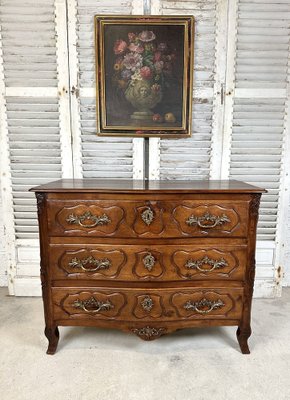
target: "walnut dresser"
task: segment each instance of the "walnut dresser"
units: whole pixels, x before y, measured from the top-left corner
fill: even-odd
[[[45,320],[45,334],[49,342],[47,354],[55,354],[59,337],[58,326],[90,326],[114,328],[133,333],[145,340],[152,340],[181,328],[229,325],[238,325],[237,337],[242,353],[249,353],[247,341],[251,333],[250,316],[255,270],[255,254],[256,232],[259,205],[262,189],[237,181],[135,181],[86,179],[88,180],[61,180],[31,189],[36,192],[40,232],[41,258],[41,275]]]

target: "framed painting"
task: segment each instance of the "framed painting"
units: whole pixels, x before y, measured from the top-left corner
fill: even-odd
[[[182,137],[191,135],[193,55],[194,18],[190,16],[102,16],[95,16],[96,79],[96,93],[97,127],[99,135],[112,136],[123,136],[148,137],[152,136],[167,137]]]

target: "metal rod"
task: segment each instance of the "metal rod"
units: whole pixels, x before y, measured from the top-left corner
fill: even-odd
[[[146,137],[144,139],[144,178],[145,180],[149,180],[149,139],[150,138]]]
[[[144,179],[145,181],[149,181],[149,138],[147,137],[145,138],[144,139]],[[151,0],[144,0],[143,3],[143,11],[144,15],[150,15],[151,13]]]
[[[143,5],[143,11],[144,15],[150,15],[151,13],[151,0],[144,0]]]

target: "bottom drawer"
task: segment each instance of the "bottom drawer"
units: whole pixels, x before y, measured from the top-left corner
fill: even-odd
[[[206,288],[190,289],[186,288],[164,289],[90,288],[52,288],[52,297],[54,313],[54,318],[56,321],[65,320],[82,320],[86,319],[95,320],[140,321],[164,321],[204,319],[241,319],[243,300],[243,288],[236,287],[234,288]]]

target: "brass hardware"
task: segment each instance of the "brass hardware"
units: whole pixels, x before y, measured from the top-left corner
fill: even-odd
[[[196,269],[200,271],[201,272],[211,272],[217,269],[223,268],[228,266],[228,264],[226,260],[222,258],[218,260],[215,260],[211,259],[207,256],[204,257],[204,258],[197,260],[190,259],[186,262],[185,267],[189,269]],[[201,268],[204,263],[212,267],[210,269],[202,268]]]
[[[220,216],[216,216],[209,213],[206,213],[202,216],[198,217],[194,215],[191,215],[186,222],[186,224],[190,226],[197,225],[201,228],[214,228],[223,224],[227,222],[230,222],[230,219],[224,214]]]
[[[142,212],[141,217],[144,223],[149,226],[153,221],[154,219],[154,214],[153,210],[149,207],[148,207]]]
[[[110,268],[112,264],[110,260],[108,258],[100,259],[95,259],[92,255],[84,259],[74,258],[68,263],[69,267],[76,268],[80,268],[85,271],[90,272],[94,272],[102,269],[106,269]],[[86,268],[87,264],[95,266],[95,268]]]
[[[149,295],[146,295],[141,303],[142,308],[146,311],[150,312],[152,309],[154,305],[154,303],[152,299]]]
[[[110,218],[104,213],[104,214],[99,216],[95,215],[94,215],[89,211],[88,211],[83,214],[79,216],[72,214],[67,217],[66,220],[69,224],[77,224],[85,228],[92,228],[96,226],[101,225],[99,226],[107,225],[111,222]],[[84,224],[82,223],[86,220],[94,221],[93,222],[92,224]]]
[[[144,255],[142,262],[143,260],[144,267],[150,272],[151,272],[156,262],[156,260],[154,256],[149,252],[145,257]]]
[[[73,303],[73,307],[76,308],[82,309],[84,311],[88,313],[97,313],[103,311],[109,311],[109,310],[114,308],[114,306],[110,301],[104,302],[100,301],[93,297],[90,298],[90,299],[82,301],[81,300],[77,300]]]
[[[202,314],[207,314],[216,309],[223,307],[225,304],[219,299],[216,301],[211,301],[204,298],[201,300],[196,302],[188,301],[184,306],[185,309],[189,311],[190,310],[196,311],[197,313]],[[200,307],[208,307],[208,309],[200,309]]]
[[[139,328],[132,329],[132,332],[136,334],[140,337],[145,340],[151,340],[156,338],[166,331],[166,329],[162,327],[160,328],[156,328],[148,326],[141,328],[137,329]]]
[[[74,86],[72,86],[71,90],[71,94],[76,96],[76,98],[79,98],[79,88],[78,88]]]

